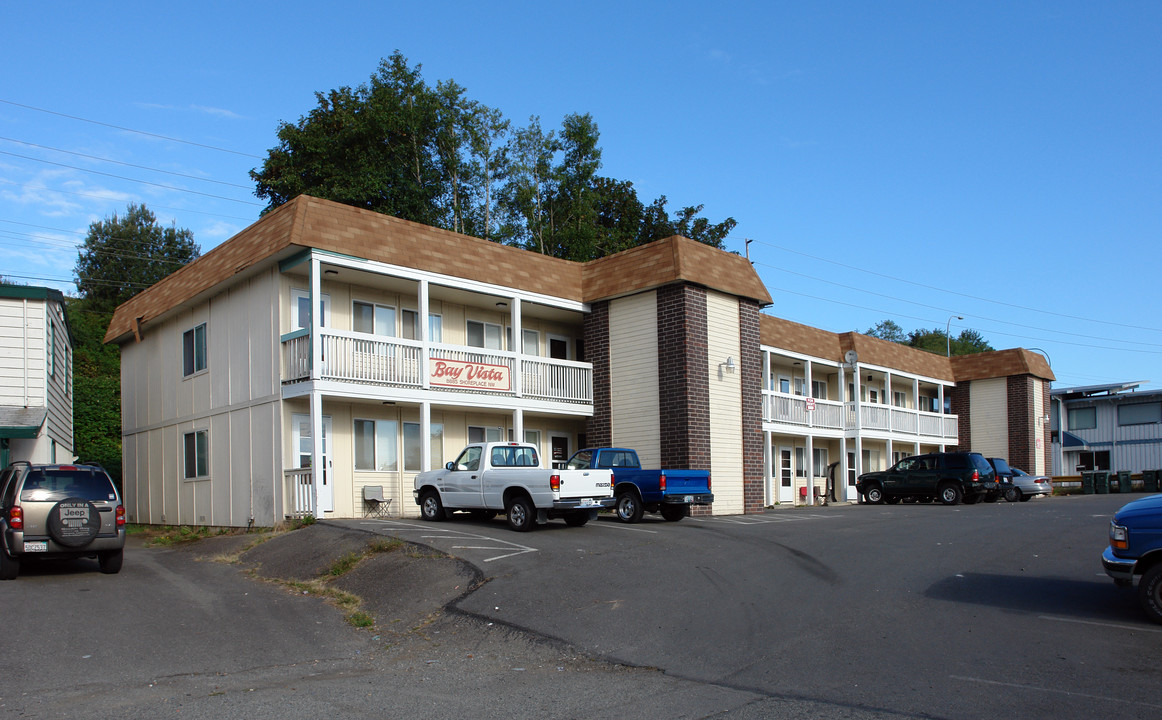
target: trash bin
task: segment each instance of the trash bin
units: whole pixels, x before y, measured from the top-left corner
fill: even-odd
[[[1116,481],[1111,483],[1111,491],[1113,491],[1113,487],[1116,483],[1117,490],[1115,491],[1122,493],[1128,493],[1132,492],[1131,471],[1118,471],[1116,474]]]
[[[1159,474],[1161,471],[1143,471],[1143,491],[1149,493],[1154,493],[1158,492],[1158,484]]]
[[[1083,494],[1094,494],[1095,490],[1094,483],[1094,471],[1081,471]]]
[[[1107,471],[1094,471],[1094,485],[1096,494],[1108,494],[1110,491],[1110,486],[1109,479],[1110,473]]]

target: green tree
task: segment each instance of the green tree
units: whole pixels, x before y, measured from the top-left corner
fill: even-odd
[[[103,338],[111,317],[109,313],[90,310],[90,301],[81,298],[67,300],[66,309],[73,346],[73,395],[74,452],[82,462],[96,462],[103,465],[120,488],[122,474],[119,351],[115,345],[104,345]]]
[[[886,319],[864,333],[866,335],[901,344],[907,344],[908,336],[900,326],[894,321],[890,319]]]
[[[158,225],[154,214],[143,205],[129,204],[125,215],[114,214],[108,219],[92,223],[79,253],[74,271],[78,290],[87,301],[90,311],[111,314],[114,309],[137,293],[199,256],[199,250],[189,230]]]
[[[965,329],[959,335],[950,339],[942,328],[918,329],[906,332],[892,320],[886,319],[864,333],[864,334],[942,355],[950,351],[951,355],[963,355],[995,350],[980,333],[971,329]]]

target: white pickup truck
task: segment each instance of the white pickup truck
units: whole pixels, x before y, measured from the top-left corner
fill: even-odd
[[[597,515],[598,510],[615,506],[611,470],[559,470],[542,468],[536,446],[517,443],[482,443],[466,446],[455,462],[450,462],[442,469],[419,473],[415,479],[413,494],[423,519],[433,521],[442,520],[454,511],[468,511],[478,517],[490,518],[502,511],[506,513],[508,525],[515,531],[526,531],[553,518],[563,517],[569,526],[582,526]]]

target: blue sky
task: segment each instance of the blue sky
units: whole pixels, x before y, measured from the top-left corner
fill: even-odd
[[[495,3],[291,2],[274,3],[11,3],[0,8],[0,275],[71,291],[72,268],[88,225],[142,201],[164,222],[191,229],[204,252],[256,220],[261,207],[247,174],[275,144],[277,123],[296,120],[314,106],[314,92],[361,84],[396,49],[422,68],[427,82],[454,78],[475,98],[522,125],[531,114],[554,128],[568,112],[591,112],[601,130],[602,175],[632,181],[645,202],[665,193],[672,209],[701,202],[711,220],[737,219],[728,248],[749,254],[775,300],[768,313],[835,332],[864,331],[889,317],[906,329],[952,327],[977,329],[995,348],[1036,347],[1048,353],[1060,387],[1139,380],[1162,388],[1162,253],[1162,4],[1154,2],[685,2]]]

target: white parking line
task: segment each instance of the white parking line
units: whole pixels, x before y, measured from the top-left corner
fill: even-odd
[[[822,519],[831,519],[835,516],[816,514],[796,514],[794,515],[747,515],[725,516],[712,516],[692,517],[687,519],[697,522],[720,523],[742,525],[754,525],[783,523]]]
[[[1150,708],[1162,708],[1162,705],[1141,702],[1113,696],[1105,696],[1043,687],[962,676],[950,675],[951,679],[1002,687],[1029,690],[1043,693],[1054,694],[1098,700],[1105,702],[1119,703]]]
[[[1158,628],[1138,626],[1131,626],[1109,623],[1082,620],[1041,615],[1037,617],[1043,620],[1088,625],[1139,632],[1162,633],[1162,628]]]
[[[648,533],[653,534],[657,534],[658,531],[634,526],[619,522],[612,523],[608,522],[591,524],[590,527],[607,527],[622,530]]]
[[[459,541],[474,540],[500,544],[498,545],[455,545],[450,549],[512,551],[486,558],[481,562],[489,562],[528,553],[537,552],[538,549],[485,535],[446,528],[447,529],[437,529],[428,524],[419,525],[405,522],[378,522],[374,523],[362,523],[391,527],[398,530],[416,530],[421,532],[420,538],[427,540],[444,540]]]

